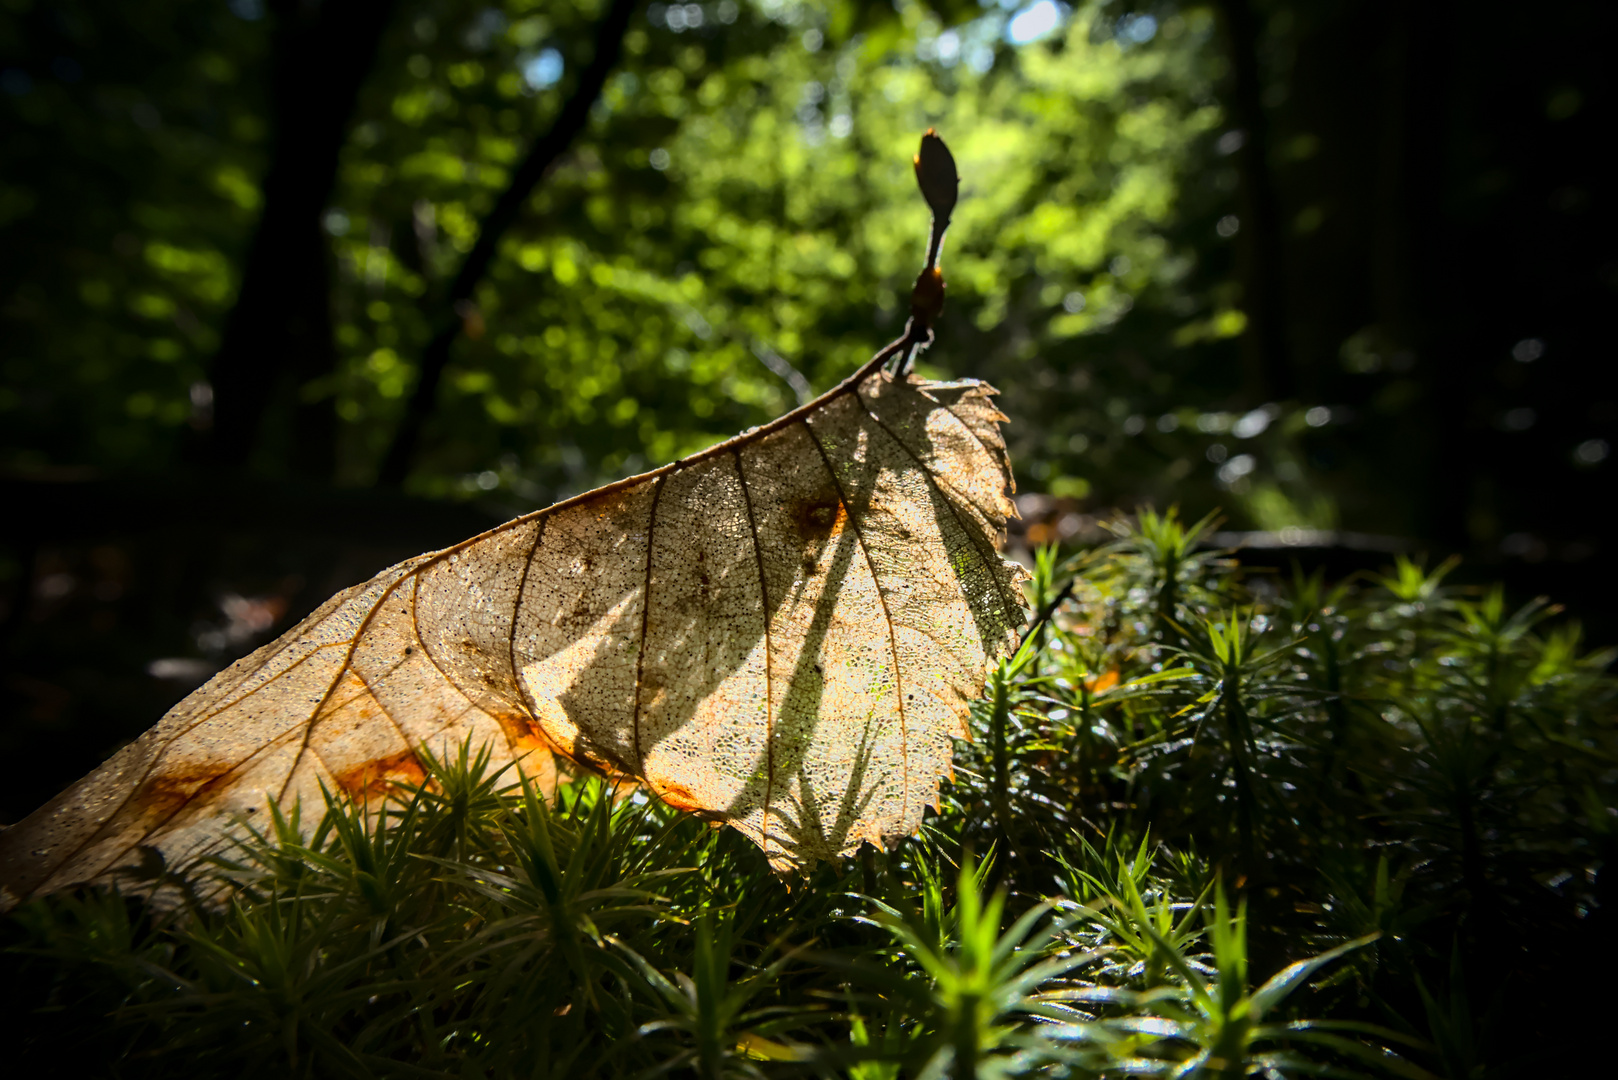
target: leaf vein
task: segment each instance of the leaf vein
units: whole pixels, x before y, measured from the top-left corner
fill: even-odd
[[[650,610],[650,593],[653,567],[654,533],[661,496],[667,481],[666,475],[656,479],[648,516],[646,539],[646,552],[641,600],[642,607],[639,646],[636,653],[636,664],[631,719],[637,772],[645,774],[645,752],[642,742],[642,687]]]
[[[902,664],[897,645],[895,625],[887,601],[886,594],[861,526],[848,499],[846,490],[832,465],[824,446],[806,417],[802,423],[838,493],[839,500],[849,521],[872,578],[888,632],[890,651],[893,660],[895,694],[898,711],[902,770],[901,822],[908,822],[910,779],[910,760],[908,750],[908,728],[904,698]]]
[[[765,647],[765,717],[766,721],[765,742],[766,782],[764,806],[761,827],[761,846],[767,860],[769,855],[769,828],[774,785],[775,753],[773,733],[774,712],[773,691],[773,652],[770,628],[770,612],[765,571],[751,494],[743,467],[739,448],[732,448],[732,454],[748,519],[749,533],[753,543],[759,583]]]
[[[983,553],[983,539],[976,529],[963,522],[955,506],[955,499],[970,502],[957,493],[895,432],[883,420],[866,402],[864,396],[856,389],[855,396],[872,420],[915,462],[932,485],[943,497],[944,503],[978,555],[1006,606],[1008,613],[1020,610],[1024,606],[1012,598],[1002,580],[1002,572],[998,564],[998,556],[992,557]]]

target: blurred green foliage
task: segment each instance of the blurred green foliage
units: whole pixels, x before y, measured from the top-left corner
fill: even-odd
[[[586,128],[533,193],[474,297],[408,484],[420,495],[478,497],[516,511],[670,459],[781,412],[807,387],[825,389],[898,329],[925,232],[906,162],[920,129],[938,126],[961,160],[966,191],[946,253],[950,300],[931,368],[989,378],[1003,389],[1022,484],[1097,509],[1146,501],[1225,510],[1238,528],[1349,528],[1424,539],[1496,558],[1578,564],[1601,546],[1586,507],[1599,487],[1618,416],[1610,373],[1586,363],[1613,279],[1592,239],[1610,222],[1589,145],[1609,109],[1588,44],[1541,23],[1408,11],[1389,21],[1363,2],[1316,7],[1279,0],[790,2],[717,2],[640,7]],[[171,470],[208,439],[212,371],[271,174],[308,133],[278,130],[277,63],[296,19],[361,9],[366,1],[148,0],[107,11],[80,1],[0,5],[0,239],[9,254],[0,270],[0,462],[14,473],[67,465],[137,473]],[[253,475],[283,477],[315,462],[316,480],[368,486],[395,435],[454,272],[528,147],[549,128],[594,52],[602,2],[405,0],[371,5],[382,35],[343,130],[337,175],[319,214],[326,249],[286,278],[330,279],[332,360],[288,360],[249,462]],[[288,295],[286,319],[321,323],[325,314]]]
[[[637,17],[587,132],[537,191],[478,295],[478,328],[456,353],[412,487],[427,494],[503,493],[528,506],[678,457],[795,404],[794,388],[759,357],[782,359],[817,389],[828,387],[899,329],[926,227],[906,158],[923,127],[944,131],[965,169],[965,196],[945,254],[951,305],[931,367],[997,379],[1020,422],[1013,447],[1036,487],[1102,499],[1213,486],[1213,470],[1180,460],[1166,472],[1132,443],[1124,421],[1192,371],[1214,372],[1205,396],[1226,395],[1231,340],[1244,326],[1232,286],[1205,272],[1185,229],[1214,211],[1220,187],[1193,176],[1226,120],[1215,92],[1221,65],[1212,10],[1193,6],[1130,36],[1104,7],[1085,6],[1037,43],[1011,45],[1005,8],[772,4],[699,6],[705,25],[678,30],[660,5]],[[260,6],[180,7],[166,24],[130,14],[130,25],[16,4],[8,23],[13,42],[46,21],[68,42],[92,48],[127,30],[142,69],[39,84],[15,98],[7,198],[29,280],[13,282],[4,397],[11,465],[82,464],[155,470],[172,461],[197,405],[257,209],[269,119],[257,78],[267,61]],[[430,324],[422,308],[445,283],[526,146],[556,111],[590,38],[592,6],[435,2],[396,11],[354,120],[324,222],[334,263],[337,370],[295,388],[303,402],[327,402],[339,419],[337,482],[368,483],[399,419]],[[1332,524],[1298,489],[1285,496],[1264,484],[1263,524]],[[288,468],[285,415],[254,458],[271,475]],[[55,187],[64,180],[80,187],[92,214],[64,214]],[[1098,363],[1097,336],[1116,332],[1132,363]],[[44,125],[76,129],[68,156]],[[112,193],[95,166],[125,180]]]

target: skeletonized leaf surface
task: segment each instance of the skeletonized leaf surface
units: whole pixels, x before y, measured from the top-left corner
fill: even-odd
[[[530,514],[450,549],[408,560],[333,598],[286,635],[222,672],[85,779],[0,836],[0,903],[14,902],[161,856],[172,867],[218,845],[237,821],[263,815],[269,798],[320,806],[320,786],[362,795],[423,777],[418,748],[444,753],[468,738],[545,781],[554,751],[591,768],[638,778],[671,805],[740,829],[783,871],[912,833],[950,769],[952,737],[964,734],[969,702],[981,692],[987,664],[1013,644],[1024,613],[1018,568],[995,552],[1008,514],[1010,475],[989,386],[893,379],[868,367],[836,389],[781,419],[684,460]]]

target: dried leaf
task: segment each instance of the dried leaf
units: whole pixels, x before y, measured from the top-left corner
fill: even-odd
[[[292,631],[221,673],[104,765],[0,837],[0,906],[139,865],[183,865],[277,800],[319,805],[321,785],[361,796],[381,793],[392,780],[421,781],[420,747],[444,754],[466,739],[494,746],[496,767],[516,760],[530,776],[553,777],[552,751],[599,771],[638,778],[671,805],[743,831],[782,872],[911,834],[936,797],[988,665],[1014,644],[1024,614],[1019,569],[995,552],[1008,515],[1010,474],[989,386],[890,378],[874,361],[833,391],[774,422],[674,464],[559,503],[449,549],[408,560],[331,599]]]

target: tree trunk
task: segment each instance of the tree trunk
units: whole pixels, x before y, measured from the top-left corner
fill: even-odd
[[[244,467],[257,444],[266,412],[286,381],[292,381],[294,447],[290,464],[300,474],[325,479],[333,469],[335,421],[329,400],[302,401],[301,388],[335,368],[331,305],[331,256],[321,223],[335,182],[339,156],[363,81],[372,66],[394,0],[328,0],[320,6],[280,0],[271,5],[275,22],[272,79],[274,124],[273,156],[263,184],[264,207],[244,268],[240,290],[213,363],[214,422],[202,455],[212,465],[229,470]]]
[[[1244,140],[1234,154],[1239,180],[1240,227],[1236,243],[1247,325],[1242,341],[1244,394],[1250,403],[1294,397],[1297,389],[1290,356],[1284,282],[1281,214],[1270,166],[1270,138],[1264,106],[1257,48],[1258,24],[1248,0],[1219,0],[1232,74],[1230,113]]]

